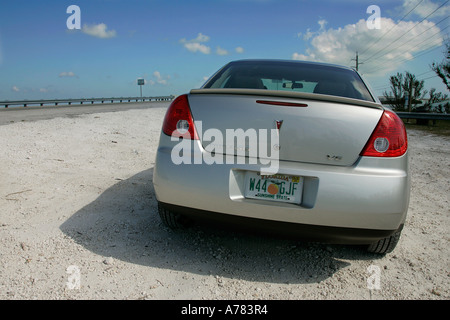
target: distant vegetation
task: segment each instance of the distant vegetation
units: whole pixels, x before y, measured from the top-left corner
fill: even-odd
[[[390,84],[390,90],[383,93],[384,102],[390,105],[393,111],[450,113],[450,101],[447,93],[437,92],[434,87],[427,91],[424,87],[424,80],[419,80],[413,73],[405,72],[404,74],[400,73],[390,76],[389,80]],[[450,92],[450,42],[447,40],[445,56],[444,60],[440,63],[433,62],[430,66],[431,70],[435,72],[437,76],[441,78],[446,87]]]

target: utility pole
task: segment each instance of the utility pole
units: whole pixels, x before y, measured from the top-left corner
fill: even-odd
[[[359,71],[359,65],[364,63],[360,63],[359,60],[358,52],[356,50],[356,57],[355,59],[351,59],[352,61],[356,61],[356,65],[355,68],[356,66],[356,71]]]
[[[413,78],[411,77],[409,85],[409,97],[408,112],[411,112],[412,106],[413,95],[415,90],[414,89],[416,88],[413,88],[414,82],[413,83]]]
[[[409,84],[405,93],[405,108],[407,108],[407,111],[410,112],[412,111],[412,103],[413,101],[415,88],[413,88],[414,82],[412,76],[411,76],[409,80]],[[407,122],[408,124],[410,119],[408,117]],[[406,78],[405,82],[405,84],[407,80]]]

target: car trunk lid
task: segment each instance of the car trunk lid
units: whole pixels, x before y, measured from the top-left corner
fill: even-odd
[[[197,89],[189,93],[189,103],[202,145],[207,151],[232,156],[245,154],[249,158],[268,158],[276,149],[280,161],[287,161],[349,166],[355,163],[377,124],[383,112],[381,105],[371,102],[353,99],[314,94],[278,92],[267,90],[227,89]],[[245,146],[240,145],[238,139],[229,142],[227,138],[239,133],[243,133],[246,139]],[[253,147],[250,143],[253,132],[257,133],[258,145]],[[267,141],[267,146],[259,145],[262,139]],[[222,139],[215,139],[220,132]]]

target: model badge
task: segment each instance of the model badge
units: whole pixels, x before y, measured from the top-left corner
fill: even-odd
[[[330,160],[341,161],[343,157],[344,156],[338,155],[327,155],[327,159]]]

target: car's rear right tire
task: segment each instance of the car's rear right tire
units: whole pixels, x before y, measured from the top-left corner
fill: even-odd
[[[386,238],[380,239],[380,240],[376,242],[371,244],[367,247],[367,251],[371,253],[382,254],[386,254],[392,252],[398,243],[400,238],[401,233],[403,226],[401,226],[395,233],[390,236]]]

